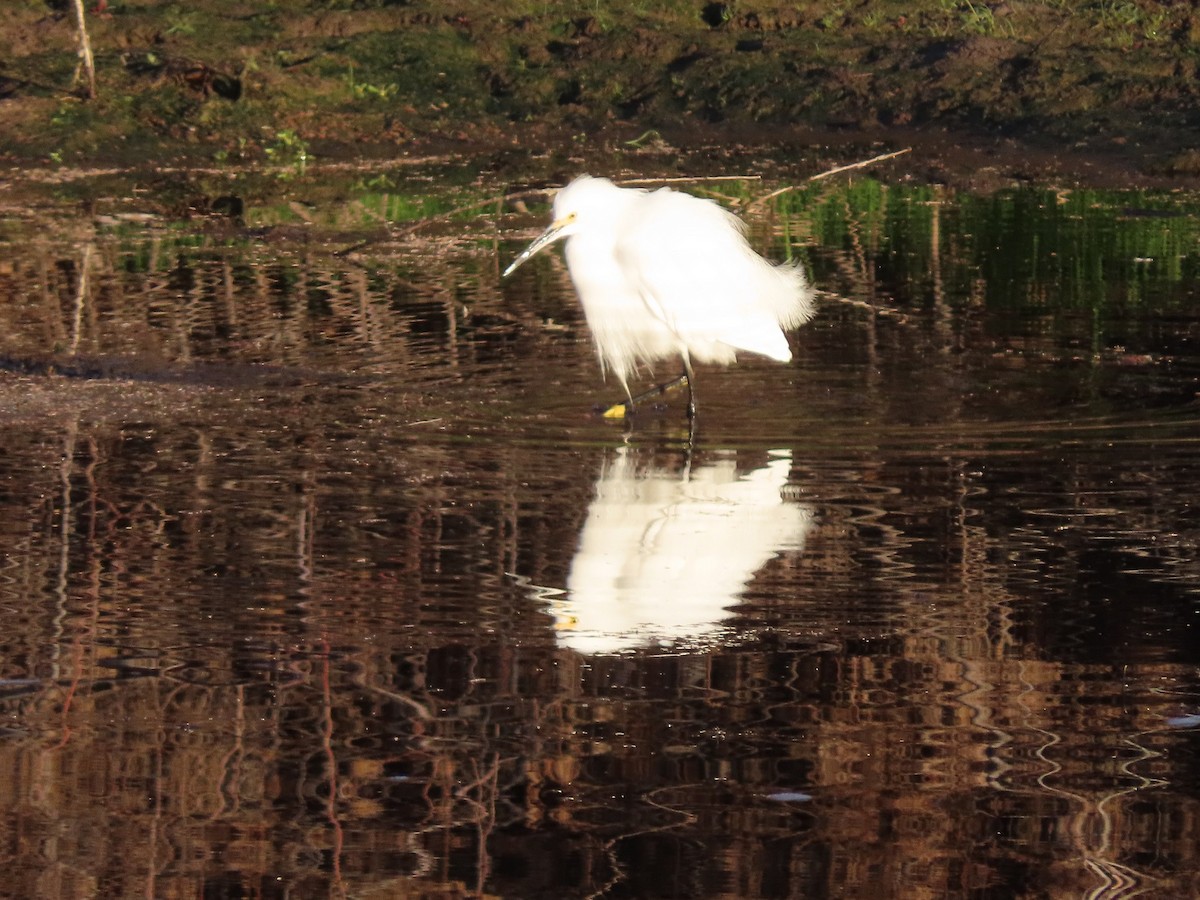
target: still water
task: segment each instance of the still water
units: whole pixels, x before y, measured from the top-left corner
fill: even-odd
[[[702,416],[692,442],[678,398],[616,425],[594,414],[620,390],[602,381],[560,257],[551,253],[502,283],[498,274],[545,219],[544,203],[514,210],[458,187],[430,207],[436,178],[407,172],[385,183],[293,186],[286,202],[226,197],[202,209],[100,181],[0,210],[0,850],[8,893],[23,897],[1189,897],[1200,879],[1200,474],[1198,200],[1192,196],[1013,188],[986,195],[860,178],[755,200],[778,185],[727,182],[688,186],[741,210],[757,248],[774,259],[800,258],[824,294],[817,319],[794,335],[792,365],[756,360],[698,372]]]

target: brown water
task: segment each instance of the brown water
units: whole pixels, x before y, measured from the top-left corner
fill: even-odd
[[[748,213],[757,246],[776,258],[798,253],[826,291],[819,317],[795,335],[793,365],[756,361],[699,373],[701,420],[691,446],[680,401],[642,412],[628,429],[593,414],[618,389],[602,382],[559,258],[546,256],[503,284],[497,276],[543,215],[453,220],[342,256],[357,230],[209,218],[136,220],[55,203],[5,212],[0,267],[0,712],[0,846],[11,897],[1194,897],[1200,869],[1200,589],[1195,203],[1188,198],[1011,191],[990,198],[859,181]]]

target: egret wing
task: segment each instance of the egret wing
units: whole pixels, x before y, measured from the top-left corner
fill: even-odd
[[[786,362],[792,357],[782,330],[802,323],[811,316],[811,298],[801,271],[791,266],[773,266],[757,255],[745,240],[743,223],[716,203],[663,188],[632,204],[621,222],[614,254],[651,313],[662,321],[694,358],[704,361],[730,362],[739,348]]]

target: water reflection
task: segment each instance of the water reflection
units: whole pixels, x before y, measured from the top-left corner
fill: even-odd
[[[611,653],[653,645],[698,648],[721,635],[722,622],[756,573],[777,553],[801,550],[813,516],[812,508],[783,499],[791,467],[791,454],[774,450],[764,464],[741,472],[732,452],[696,464],[686,460],[672,468],[624,446],[605,460],[571,566],[564,596],[551,602],[559,644],[584,653]]]
[[[458,225],[448,244],[397,242],[367,266],[310,242],[237,239],[188,224],[78,235],[66,224],[7,241],[0,276],[0,771],[0,824],[13,896],[585,896],[892,897],[1191,896],[1200,870],[1196,596],[1200,595],[1195,248],[1199,217],[1129,215],[1176,201],[1018,190],[990,198],[859,181],[800,195],[751,227],[773,256],[808,252],[820,281],[863,305],[829,304],[798,340],[792,367],[739,366],[709,380],[711,403],[691,466],[649,415],[627,448],[588,411],[596,393],[594,355],[560,268],[547,258],[510,294],[499,289],[496,246],[474,247],[478,224]],[[545,601],[508,575],[563,591]],[[881,303],[897,305],[906,318],[876,316]]]

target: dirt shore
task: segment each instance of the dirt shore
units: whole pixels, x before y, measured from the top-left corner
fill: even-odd
[[[773,8],[743,2],[643,4],[622,0],[601,7],[463,0],[451,6],[426,0],[310,0],[291,5],[244,5],[205,0],[183,5],[123,0],[92,4],[85,22],[97,74],[92,98],[78,62],[79,30],[65,2],[14,0],[0,42],[0,162],[14,172],[30,168],[303,165],[314,157],[379,159],[446,153],[518,173],[561,170],[571,160],[637,163],[636,154],[703,166],[728,164],[744,150],[754,159],[804,159],[817,167],[868,155],[873,148],[914,147],[903,171],[982,186],[1029,178],[1123,185],[1190,186],[1200,174],[1200,152],[1193,148],[1200,117],[1200,15],[1190,3],[1120,2],[1073,5],[1052,0],[1004,0],[994,3],[897,0],[845,5],[814,1]]]

